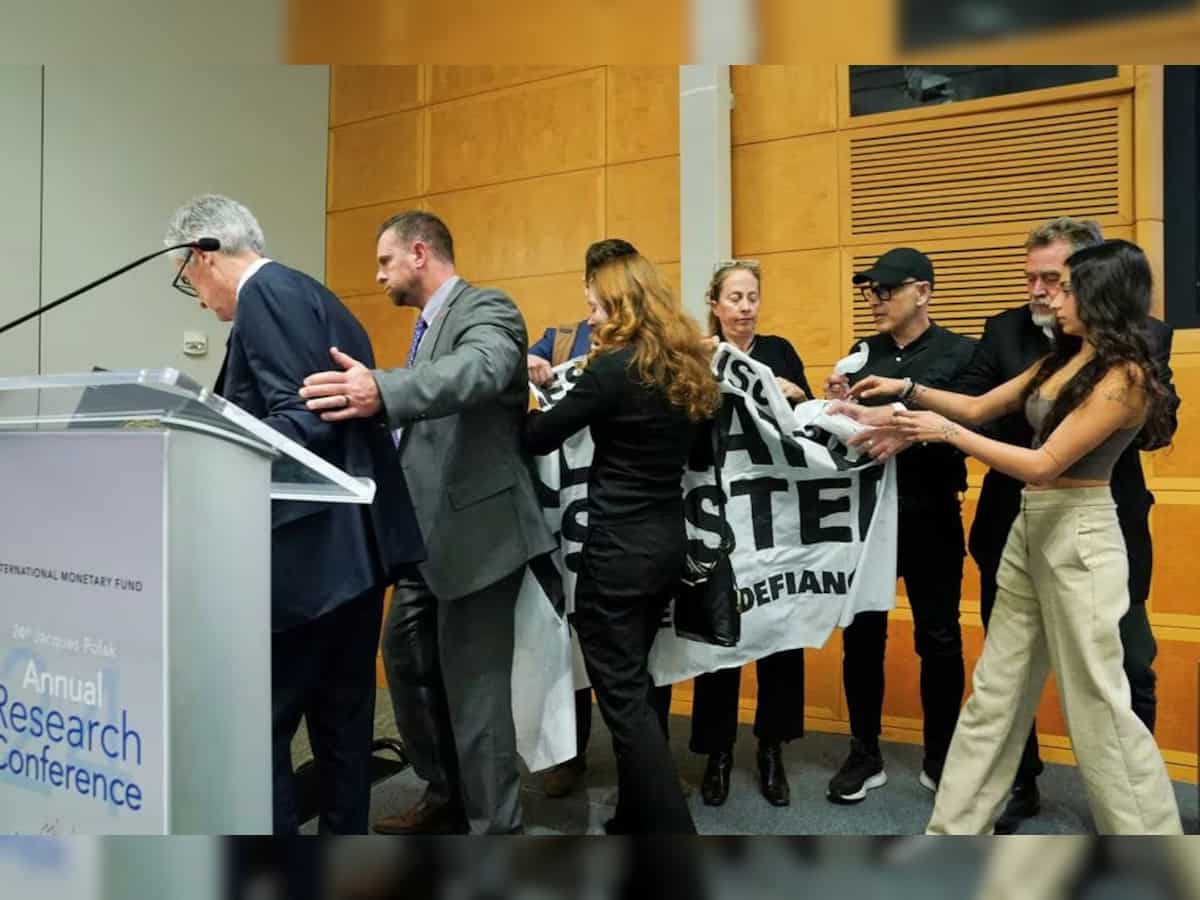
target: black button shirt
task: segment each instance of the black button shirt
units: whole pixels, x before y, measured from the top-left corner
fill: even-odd
[[[914,382],[931,387],[945,388],[969,364],[976,341],[955,333],[933,323],[916,340],[899,348],[890,335],[877,334],[865,340],[869,350],[868,362],[860,371],[849,376],[852,384],[871,374],[891,378],[912,378]],[[902,506],[940,503],[966,489],[966,473],[965,458],[961,452],[944,442],[925,445],[916,444],[897,456],[898,487]],[[865,401],[865,405],[886,405],[895,401],[889,399]]]

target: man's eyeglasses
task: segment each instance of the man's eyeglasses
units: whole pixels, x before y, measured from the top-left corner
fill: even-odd
[[[189,249],[188,253],[176,274],[171,286],[182,293],[190,297],[198,298],[198,293],[187,278],[184,271],[192,258],[194,251]]]
[[[860,285],[860,291],[864,299],[868,302],[875,300],[882,302],[889,302],[897,292],[908,286],[926,282],[909,279],[898,285],[888,286],[868,283]]]

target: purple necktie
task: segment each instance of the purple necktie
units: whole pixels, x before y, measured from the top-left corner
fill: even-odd
[[[428,327],[428,323],[423,316],[419,316],[416,323],[413,337],[406,363],[406,367],[412,368],[417,353],[419,345]]]

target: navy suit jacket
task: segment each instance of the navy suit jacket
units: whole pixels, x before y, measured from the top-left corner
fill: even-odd
[[[573,341],[569,358],[574,358],[586,355],[589,351],[591,346],[591,327],[585,318],[578,325],[575,329]],[[529,348],[529,354],[551,362],[558,328],[548,328],[537,342]]]
[[[370,340],[359,322],[334,294],[306,274],[270,261],[249,278],[240,292],[225,362],[218,380],[217,393],[349,474],[372,478],[378,487],[373,505],[287,501],[272,503],[272,630],[280,631],[319,617],[374,588],[393,582],[404,565],[425,559],[424,545],[390,431],[381,417],[330,424],[306,409],[298,393],[305,376],[331,368],[329,348],[334,345],[370,368],[375,364]]]
[[[988,319],[969,366],[955,379],[951,389],[978,396],[1020,374],[1050,350],[1050,340],[1033,321],[1027,305],[1000,313]],[[1146,485],[1138,450],[1154,450],[1140,436],[1119,457],[1113,468],[1111,487],[1129,556],[1129,588],[1132,603],[1142,602],[1148,597],[1152,564],[1152,548],[1147,516],[1154,500]],[[1019,511],[1021,482],[995,470],[989,470],[985,477],[970,536],[970,553],[982,567],[997,568],[1012,522]],[[1173,329],[1159,320],[1150,318],[1147,329],[1151,354],[1158,370],[1158,376],[1171,395],[1174,409],[1179,407],[1169,364]],[[985,430],[992,438],[1027,447],[1032,445],[1033,431],[1022,412],[1016,412],[992,423]],[[1177,422],[1172,416],[1172,433]]]

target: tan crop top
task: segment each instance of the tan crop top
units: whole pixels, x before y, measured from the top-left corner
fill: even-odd
[[[1138,426],[1114,431],[1102,442],[1075,462],[1058,477],[1064,478],[1104,481],[1110,480],[1114,464],[1142,428]],[[1033,449],[1037,449],[1042,445],[1038,436],[1043,422],[1053,406],[1054,398],[1044,398],[1035,390],[1027,399],[1025,406],[1026,417],[1035,432]]]

